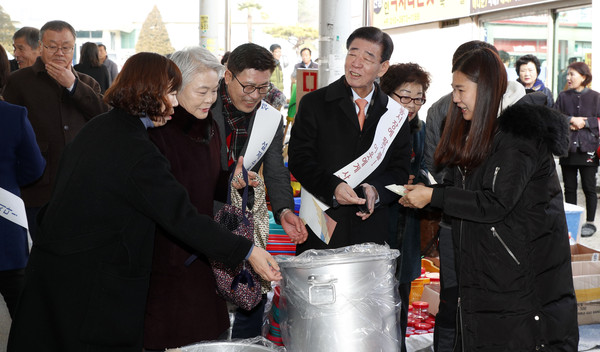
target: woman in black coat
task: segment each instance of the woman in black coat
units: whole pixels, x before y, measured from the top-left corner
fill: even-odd
[[[462,56],[453,66],[453,106],[449,113],[435,157],[436,164],[446,166],[447,172],[443,187],[433,188],[417,185],[407,185],[408,194],[399,201],[405,206],[420,208],[428,204],[443,210],[444,214],[451,217],[459,294],[458,302],[456,350],[469,351],[577,351],[578,339],[577,310],[572,278],[569,243],[560,184],[557,175],[553,155],[563,155],[568,147],[567,121],[558,113],[546,107],[523,104],[510,106],[497,117],[502,96],[506,88],[506,72],[497,54],[488,49],[476,49]]]
[[[137,352],[142,351],[142,336],[145,304],[147,296],[156,224],[203,255],[234,267],[247,257],[257,273],[267,280],[279,280],[278,265],[268,253],[245,239],[234,235],[205,215],[199,215],[191,203],[185,189],[169,172],[169,163],[150,140],[146,128],[165,125],[177,104],[176,94],[181,82],[181,73],[174,63],[161,55],[152,53],[140,53],[131,57],[105,96],[105,100],[114,109],[91,120],[64,151],[52,198],[38,215],[39,234],[33,247],[26,270],[25,285],[10,332],[8,347],[9,352],[36,351],[88,351]]]
[[[77,71],[88,75],[95,79],[99,84],[103,95],[110,85],[110,76],[107,67],[101,64],[99,60],[97,44],[90,42],[86,42],[81,47],[79,64],[75,65],[73,68]]]

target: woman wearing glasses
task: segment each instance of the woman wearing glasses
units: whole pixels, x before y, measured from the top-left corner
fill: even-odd
[[[559,112],[542,105],[517,104],[500,111],[501,102],[507,87],[506,71],[498,55],[489,48],[468,51],[453,64],[453,106],[449,109],[439,145],[435,153],[435,163],[447,168],[443,186],[434,188],[418,185],[407,185],[408,193],[399,200],[405,207],[422,208],[429,204],[442,210],[444,215],[452,218],[452,231],[458,286],[455,351],[577,351],[578,341],[577,308],[573,285],[569,243],[562,196],[553,155],[564,155],[568,147],[568,122]]]
[[[425,128],[425,122],[419,119],[418,112],[426,101],[425,95],[430,83],[430,75],[417,64],[413,63],[404,63],[390,66],[387,72],[381,79],[380,84],[382,91],[407,109],[412,142],[411,165],[409,179],[409,184],[420,184],[429,185],[428,173],[424,158]],[[407,319],[409,298],[412,281],[420,275],[420,218],[418,210],[405,208],[396,204],[390,207],[390,236],[389,243],[392,248],[397,248],[401,250],[400,262],[397,267],[398,278],[400,283],[399,289],[402,304],[401,317],[402,341],[402,351],[406,351],[404,341],[407,325]]]

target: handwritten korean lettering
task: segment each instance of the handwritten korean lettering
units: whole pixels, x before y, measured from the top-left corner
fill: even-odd
[[[0,204],[0,212],[5,213],[3,214],[7,215],[12,213],[12,209],[11,209],[8,207],[2,204]]]

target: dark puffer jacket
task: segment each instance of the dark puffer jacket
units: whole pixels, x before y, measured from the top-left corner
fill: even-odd
[[[576,302],[573,288],[569,246],[562,194],[552,154],[564,156],[568,147],[568,124],[561,114],[546,107],[523,104],[513,106],[505,110],[498,120],[498,128],[489,157],[475,169],[467,171],[454,167],[446,175],[446,187],[434,189],[431,205],[443,209],[444,213],[453,217],[453,235],[460,296],[458,318],[463,333],[459,343],[464,351],[577,351],[578,337]]]

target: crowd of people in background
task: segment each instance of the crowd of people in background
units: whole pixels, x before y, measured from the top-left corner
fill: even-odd
[[[200,47],[188,47],[166,57],[149,52],[132,55],[120,71],[102,43],[83,43],[78,65],[73,63],[77,31],[65,21],[50,21],[40,28],[24,27],[13,33],[14,60],[10,61],[0,45],[0,189],[22,199],[27,227],[0,216],[0,289],[13,319],[8,348],[10,352],[36,350],[156,351],[202,341],[225,339],[230,320],[226,301],[218,295],[209,260],[218,260],[232,266],[246,260],[266,282],[282,279],[276,261],[262,248],[220,227],[212,218],[226,200],[228,189],[250,186],[249,209],[264,199],[255,199],[254,187],[265,187],[275,221],[281,225],[300,253],[315,249],[331,249],[368,242],[387,244],[401,251],[397,272],[401,302],[399,350],[406,351],[404,340],[411,283],[420,273],[420,221],[425,211],[438,213],[440,222],[441,304],[434,337],[436,351],[504,349],[508,350],[550,348],[576,352],[578,338],[575,296],[571,279],[570,255],[563,201],[577,205],[578,174],[585,194],[586,219],[580,236],[592,236],[598,199],[596,188],[599,142],[600,93],[588,88],[593,78],[586,62],[570,62],[564,73],[565,88],[555,96],[540,78],[541,62],[535,55],[522,55],[515,62],[516,81],[507,80],[509,56],[488,43],[473,40],[458,47],[452,60],[452,92],[442,97],[426,96],[433,77],[417,63],[390,63],[395,45],[389,35],[375,27],[359,27],[347,38],[344,76],[296,101],[295,88],[298,69],[318,69],[309,47],[300,49],[301,61],[294,66],[289,100],[286,96],[280,45],[242,44],[220,58]],[[253,310],[236,309],[232,338],[247,338],[261,335],[269,285]],[[360,175],[354,162],[377,145],[380,128],[391,130],[386,148]],[[322,222],[306,223],[296,214],[289,172],[302,184],[302,204]],[[279,111],[286,106],[293,123],[289,140],[289,170],[283,162],[284,124]],[[402,197],[385,188],[391,184],[404,185],[408,192]],[[418,115],[425,102],[434,101],[424,122]],[[264,148],[260,156],[245,155],[256,142]],[[267,114],[272,109],[279,118],[269,130]],[[562,188],[554,158],[559,157]],[[239,177],[247,167],[249,180]]]

